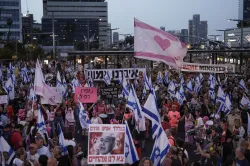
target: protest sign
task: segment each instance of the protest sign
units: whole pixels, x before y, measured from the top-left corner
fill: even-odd
[[[139,78],[140,73],[142,73],[146,72],[146,69],[144,68],[124,68],[122,69],[101,69],[85,70],[87,77],[91,77],[93,81],[99,81],[103,80],[106,73],[108,70],[111,74],[112,72],[111,77],[114,80],[119,80],[119,78],[123,78],[123,77],[127,79],[132,79]]]
[[[87,87],[76,87],[75,90],[75,101],[78,101],[78,97],[82,103],[96,103],[97,101],[97,88]]]
[[[88,164],[124,164],[125,162],[125,152],[124,148],[125,144],[125,137],[126,125],[104,124],[90,124],[89,126],[88,147]]]
[[[8,96],[6,95],[1,95],[0,98],[0,104],[4,104],[8,103]]]
[[[235,73],[235,65],[231,64],[205,64],[189,63],[183,63],[181,67],[181,71],[190,72],[195,72],[212,73]]]
[[[118,88],[116,87],[107,87],[103,88],[100,88],[100,95],[102,99],[109,99],[118,98]]]
[[[62,102],[62,94],[60,92],[56,92],[56,94],[54,95],[48,95],[51,97],[45,97],[47,98],[41,97],[41,104],[47,104],[54,105],[58,104]]]

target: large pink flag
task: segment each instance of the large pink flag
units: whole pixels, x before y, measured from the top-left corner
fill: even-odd
[[[152,26],[135,19],[134,22],[134,48],[135,54],[133,55],[137,58],[163,62],[171,66],[179,69],[187,52],[186,45],[183,43],[176,37],[166,32],[156,28]]]

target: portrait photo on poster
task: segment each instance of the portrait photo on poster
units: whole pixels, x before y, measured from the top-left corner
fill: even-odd
[[[91,132],[90,134],[89,151],[89,155],[110,155],[114,154],[119,155],[123,155],[124,153],[124,143],[125,133],[123,132]]]

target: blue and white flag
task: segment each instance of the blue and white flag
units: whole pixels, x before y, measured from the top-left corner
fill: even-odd
[[[14,85],[11,79],[12,78],[8,78],[8,79],[4,86],[3,87],[3,88],[6,92],[8,94],[9,100],[14,100],[15,98],[15,94]]]
[[[242,78],[239,84],[239,87],[243,89],[244,91],[245,89],[245,93],[248,93],[248,89],[246,88],[245,83],[243,79]]]
[[[103,79],[107,86],[109,86],[111,83],[111,71],[106,71],[106,73],[104,77],[104,79]]]
[[[146,72],[144,72],[144,82],[147,90],[151,90],[152,88],[151,78],[152,77],[148,78]]]
[[[59,123],[57,124],[58,128],[58,132],[59,146],[61,146],[62,150],[62,154],[63,156],[67,154],[68,153],[66,144],[65,143],[64,135],[63,134],[60,124]]]
[[[250,134],[250,116],[248,112],[248,123],[247,132],[249,136]]]
[[[142,111],[144,115],[147,119],[151,120],[152,124],[152,131],[153,139],[157,136],[158,132],[158,128],[161,124],[161,121],[160,114],[159,114],[157,105],[154,94],[151,91],[150,93],[143,107],[142,106]]]
[[[130,132],[129,129],[127,122],[125,121],[126,126],[125,141],[125,163],[128,164],[132,164],[139,160],[139,159],[134,143]]]
[[[1,159],[2,163],[1,162],[2,166],[10,165],[11,161],[13,160],[15,156],[15,152],[14,151],[8,143],[4,138],[5,137],[0,136],[0,150],[2,157],[1,155],[2,161]],[[3,152],[7,152],[8,154],[8,160],[6,164],[4,160],[4,159]]]
[[[179,91],[177,91],[176,94],[176,98],[179,104],[182,105],[184,100],[185,100],[185,96],[181,95]]]
[[[191,94],[193,91],[192,85],[192,81],[190,80],[187,85],[186,88]]]
[[[81,102],[79,101],[81,100],[78,100],[79,104],[79,108],[78,112],[79,111],[78,113],[79,119],[82,129],[88,129],[89,124],[91,124],[91,122],[88,116],[88,115],[85,110]]]
[[[202,83],[204,79],[202,73],[199,74],[199,79],[200,83]]]
[[[222,88],[220,87],[222,86],[219,86],[217,94],[217,98],[216,102],[219,102],[224,104],[225,102],[225,94]]]
[[[142,94],[142,99],[144,100],[145,99],[147,94],[146,91],[146,86],[144,84]]]
[[[142,109],[138,98],[137,97],[136,93],[132,84],[130,91],[127,101],[126,107],[127,107],[132,110],[134,114],[135,121],[136,125],[135,123],[136,130],[139,132],[142,131],[146,131],[143,129],[146,129],[145,124],[145,119],[143,115],[142,114]],[[141,124],[143,125],[139,125],[139,123]]]
[[[38,111],[37,127],[38,133],[40,133],[43,138],[45,139],[45,135],[49,136],[48,135],[46,128],[45,122],[42,111],[40,108]]]
[[[158,71],[157,80],[157,81],[158,84],[162,84],[163,83],[163,79],[161,71]]]
[[[160,126],[159,132],[155,140],[155,141],[151,156],[150,157],[151,161],[152,161],[154,166],[161,166],[162,161],[165,159],[167,153],[171,146],[167,137],[167,136],[163,130],[162,126],[161,128]]]
[[[169,81],[168,76],[168,71],[166,69],[163,80],[165,84],[168,84]]]
[[[215,104],[216,100],[215,99],[215,83],[217,82],[211,81],[210,84],[209,95],[212,103]]]
[[[32,101],[36,100],[36,96],[34,92],[33,88],[30,88],[29,100],[33,100]]]
[[[62,96],[66,93],[66,89],[65,86],[64,86],[62,81],[61,78],[60,72],[58,70],[57,75],[56,82],[56,86],[59,90],[60,89]]]
[[[230,99],[228,95],[226,96],[225,105],[225,114],[227,115],[231,112],[232,108],[232,104]]]
[[[70,84],[72,87],[72,92],[75,93],[75,88],[77,87],[81,87],[81,85],[78,80],[79,79],[75,78],[71,81],[71,84]]]
[[[175,89],[176,89],[175,85],[173,81],[171,81],[168,86],[168,91],[172,100],[173,99],[175,98]]]
[[[65,99],[68,95],[67,90],[67,84],[64,76],[63,75],[62,84],[64,87],[65,91],[63,95],[63,96]]]
[[[249,110],[250,108],[250,102],[248,98],[244,95],[243,94],[240,104],[241,109],[242,108],[243,108],[246,104]]]

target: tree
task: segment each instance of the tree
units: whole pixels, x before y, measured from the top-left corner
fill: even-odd
[[[250,22],[248,21],[243,21],[243,26],[244,28],[249,27],[250,27]],[[239,21],[237,25],[238,28],[241,28],[241,21]]]
[[[10,37],[10,29],[12,25],[13,21],[11,18],[7,19],[6,25],[7,24],[9,28],[8,34],[7,43],[9,43]]]
[[[126,44],[130,43],[128,44],[132,45],[134,44],[134,36],[126,36],[125,41]]]

